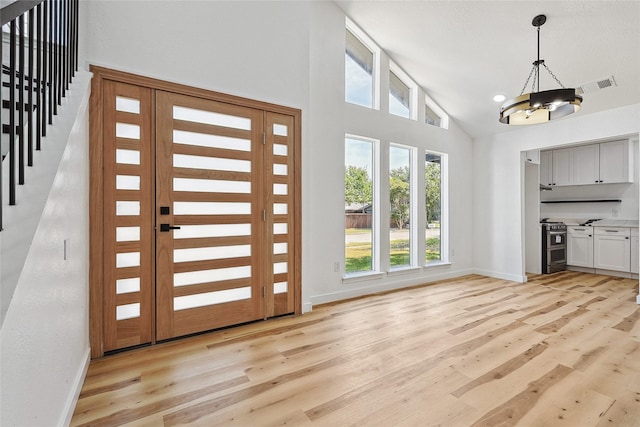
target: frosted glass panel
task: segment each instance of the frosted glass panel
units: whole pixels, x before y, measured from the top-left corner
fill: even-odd
[[[287,234],[287,224],[285,223],[274,223],[274,227],[273,225],[274,230],[274,234]]]
[[[251,245],[238,245],[236,246],[208,247],[200,248],[176,249],[174,251],[174,263],[206,260],[221,259],[239,257],[247,257],[251,256]]]
[[[216,215],[227,214],[232,215],[251,214],[251,203],[246,203],[240,202],[236,203],[232,202],[174,202],[174,215]]]
[[[215,237],[238,236],[246,236],[251,235],[251,224],[216,224],[214,225],[197,225],[187,226],[183,225],[179,230],[174,230],[173,233],[174,239],[179,239],[205,237]]]
[[[274,243],[274,254],[286,254],[287,252],[287,243]]]
[[[288,289],[288,283],[286,282],[277,282],[279,283],[274,283],[274,287],[273,291],[275,295],[276,294],[286,293]]]
[[[120,242],[127,241],[140,241],[140,227],[136,226],[134,227],[116,227],[116,241]]]
[[[140,277],[134,278],[120,279],[116,281],[116,293],[121,294],[134,292],[138,292],[140,289]]]
[[[133,267],[140,265],[140,252],[129,252],[127,253],[120,253],[116,254],[116,268]]]
[[[140,176],[124,175],[116,175],[116,189],[121,190],[140,190]]]
[[[177,106],[173,106],[173,115],[174,119],[189,121],[199,123],[203,123],[220,126],[246,130],[251,130],[251,120],[247,118],[212,112]]]
[[[202,179],[179,178],[174,178],[173,183],[174,191],[214,192],[221,193],[242,193],[249,194],[251,191],[251,183],[243,181],[210,180]]]
[[[288,129],[286,125],[276,124],[274,124],[273,127],[273,131],[274,135],[285,136],[289,135],[288,134]]]
[[[135,303],[131,304],[123,305],[116,307],[116,320],[123,320],[132,318],[136,318],[140,316],[140,303]]]
[[[251,141],[246,139],[242,139],[223,136],[204,134],[178,130],[173,130],[173,139],[174,143],[192,145],[205,147],[226,149],[242,151],[251,151]]]
[[[230,280],[251,277],[251,266],[242,266],[240,267],[235,267],[215,269],[181,273],[174,273],[174,286],[176,287],[202,283],[214,282],[226,280]]]
[[[273,206],[273,213],[277,215],[283,215],[288,213],[288,205],[285,203],[275,203]]]
[[[140,114],[140,100],[116,96],[116,110],[119,111],[132,113],[136,114]]]
[[[120,164],[127,164],[140,165],[140,151],[131,150],[117,149],[116,152],[116,162]]]
[[[188,155],[174,154],[173,159],[173,166],[176,167],[193,168],[211,170],[243,172],[251,172],[251,162],[247,160],[240,160],[220,158]]]
[[[274,263],[273,268],[273,273],[276,274],[286,273],[287,271],[287,262],[282,262],[278,263]]]
[[[116,123],[116,137],[122,138],[133,139],[140,139],[140,127],[137,125],[122,123]]]
[[[129,215],[138,216],[140,213],[140,201],[116,201],[116,215],[120,216],[125,215]]]
[[[273,165],[273,171],[274,175],[286,176],[287,174],[287,165],[285,164],[277,164],[277,163]]]
[[[286,156],[287,154],[287,147],[286,145],[278,144],[273,144],[273,151],[274,155]]]
[[[174,311],[211,305],[235,301],[243,300],[251,298],[251,287],[244,287],[242,288],[230,289],[226,290],[178,297],[174,298]]]
[[[274,184],[273,187],[273,191],[275,195],[287,195],[287,192],[288,188],[287,184]]]

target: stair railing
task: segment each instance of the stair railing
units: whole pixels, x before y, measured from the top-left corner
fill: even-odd
[[[0,55],[2,59],[2,88],[8,88],[8,100],[0,92],[0,99],[3,113],[2,133],[8,135],[9,148],[7,157],[9,170],[8,187],[8,205],[16,205],[16,185],[25,185],[25,168],[34,166],[34,150],[41,150],[42,138],[46,136],[47,124],[51,125],[78,67],[78,16],[79,0],[20,0],[7,5],[0,10],[0,17],[2,28],[2,42],[0,46]],[[2,181],[5,156],[4,149],[0,161],[0,232],[3,228],[4,185]],[[9,50],[8,64],[5,64],[3,52],[7,43]],[[6,117],[9,123],[3,123]]]

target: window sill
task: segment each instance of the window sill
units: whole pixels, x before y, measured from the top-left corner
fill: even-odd
[[[408,267],[401,267],[393,269],[387,272],[388,277],[389,276],[394,276],[399,275],[408,274],[420,271],[422,270],[422,267],[410,266],[406,266]]]
[[[354,283],[366,281],[371,280],[382,279],[385,274],[380,272],[365,272],[363,273],[356,273],[343,277],[342,280],[343,283]]]
[[[448,261],[444,261],[442,262],[437,262],[426,264],[422,267],[426,269],[435,268],[449,266],[450,266],[454,263]]]

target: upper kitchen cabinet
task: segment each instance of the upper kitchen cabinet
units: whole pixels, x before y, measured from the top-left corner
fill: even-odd
[[[580,146],[571,148],[571,185],[577,185],[596,184],[600,182],[599,161],[600,157],[599,152],[599,144],[592,144],[590,145]]]
[[[632,153],[632,145],[629,140],[620,140],[599,144],[599,183],[629,183],[633,181],[633,168],[631,164],[633,158]]]
[[[631,183],[633,175],[631,145],[628,140],[613,141],[545,151],[540,152],[540,183],[544,185],[555,186],[584,185],[596,185],[606,183]]]

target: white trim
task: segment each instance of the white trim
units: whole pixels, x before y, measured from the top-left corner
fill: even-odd
[[[480,269],[473,269],[473,274],[476,274],[495,278],[512,281],[520,283],[525,283],[528,281],[526,276],[510,274]]]
[[[377,284],[373,286],[369,286],[355,287],[335,292],[331,292],[314,296],[310,298],[311,303],[315,305],[339,301],[352,298],[370,295],[380,292],[402,289],[440,281],[464,276],[475,273],[471,268],[466,270],[448,272],[426,276],[414,276],[407,280],[390,283]]]
[[[302,314],[310,312],[313,310],[313,305],[310,303],[312,302],[304,302],[302,308]]]
[[[69,395],[60,419],[57,425],[62,427],[70,425],[84,382],[91,361],[90,354],[90,349],[88,346],[84,353],[83,361],[79,369],[73,382],[73,393]]]

